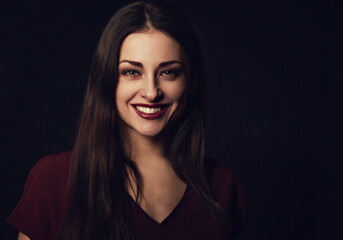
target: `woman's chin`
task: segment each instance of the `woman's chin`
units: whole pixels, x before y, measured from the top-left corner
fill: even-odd
[[[160,135],[162,133],[163,129],[157,128],[151,128],[147,129],[137,129],[136,132],[143,136],[148,137],[152,137],[150,138],[156,137]]]

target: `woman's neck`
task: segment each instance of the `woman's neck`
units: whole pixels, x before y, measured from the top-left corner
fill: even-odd
[[[144,164],[144,165],[152,163],[152,164],[158,161],[165,161],[169,158],[167,156],[168,146],[168,133],[164,132],[156,136],[151,137],[142,135],[134,131],[128,131],[125,138],[127,143],[129,143],[125,147],[125,151],[129,157],[139,165]]]

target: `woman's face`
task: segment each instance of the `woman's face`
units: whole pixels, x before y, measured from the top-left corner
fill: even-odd
[[[185,105],[185,93],[186,81],[184,69],[184,59],[180,45],[172,38],[166,34],[160,31],[150,29],[149,31],[133,33],[127,36],[123,42],[120,51],[118,71],[119,70],[118,82],[116,90],[116,105],[121,118],[127,126],[128,131],[151,137],[159,134],[169,122],[182,113]]]

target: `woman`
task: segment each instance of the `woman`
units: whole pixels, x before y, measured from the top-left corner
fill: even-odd
[[[205,76],[201,52],[193,30],[186,17],[176,9],[166,4],[137,2],[120,9],[111,19],[104,30],[94,55],[78,134],[73,151],[48,156],[40,160],[31,171],[22,198],[7,221],[20,231],[18,239],[44,240],[51,239],[226,239],[232,239],[242,230],[246,217],[246,209],[241,189],[238,182],[232,172],[222,164],[204,157],[205,83]]]

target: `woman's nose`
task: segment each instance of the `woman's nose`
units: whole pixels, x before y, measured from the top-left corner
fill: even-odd
[[[142,97],[146,99],[150,102],[156,102],[160,100],[162,98],[163,94],[161,90],[158,85],[158,81],[155,76],[146,76],[143,80],[143,86]]]

